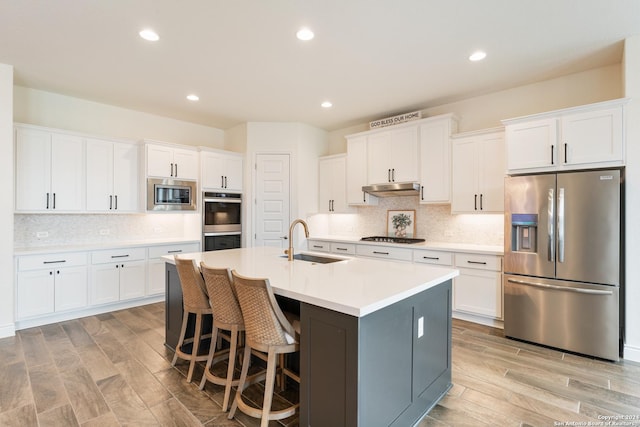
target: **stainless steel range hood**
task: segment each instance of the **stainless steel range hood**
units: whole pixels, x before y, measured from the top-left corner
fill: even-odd
[[[378,197],[408,196],[418,196],[420,193],[420,184],[413,182],[401,182],[399,183],[390,183],[370,185],[362,187],[362,191]]]

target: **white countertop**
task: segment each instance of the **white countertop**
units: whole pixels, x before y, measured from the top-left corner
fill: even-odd
[[[312,262],[297,260],[290,263],[279,248],[259,247],[185,254],[180,257],[195,259],[198,264],[203,261],[209,266],[235,269],[241,275],[252,277],[267,277],[275,293],[287,297],[354,316],[362,317],[459,275],[458,270],[444,267],[361,258],[338,256],[315,252],[304,252],[326,257],[340,258],[344,261],[326,264],[316,264]],[[163,256],[167,262],[174,263],[173,256]]]
[[[465,243],[435,242],[430,241],[411,244],[360,241],[360,237],[342,236],[312,236],[307,240],[313,240],[348,243],[354,243],[366,245],[394,247],[400,247],[414,249],[420,249],[437,250],[455,252],[480,253],[485,254],[502,256],[504,252],[503,246],[471,244]]]
[[[149,239],[130,241],[126,241],[118,242],[114,241],[98,243],[67,245],[55,245],[27,247],[14,247],[14,256],[32,255],[54,253],[78,252],[108,249],[152,246],[178,244],[200,243],[200,240],[187,239],[181,238],[173,238],[171,239]]]

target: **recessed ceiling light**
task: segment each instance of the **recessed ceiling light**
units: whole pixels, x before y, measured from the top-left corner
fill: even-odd
[[[314,34],[309,28],[303,27],[296,33],[296,37],[300,40],[304,41],[308,41],[314,38]]]
[[[472,61],[479,61],[484,59],[487,55],[485,52],[481,51],[477,51],[475,52],[469,56],[469,60]]]
[[[150,41],[157,41],[159,40],[159,36],[156,32],[151,29],[145,29],[141,31],[140,30],[139,35],[144,39]]]
[[[199,98],[198,96],[194,94],[191,94],[186,97],[186,98],[191,101],[195,101],[194,102],[199,100]]]
[[[322,101],[321,107],[325,108],[329,108],[332,107],[332,103],[329,101],[324,101],[323,103]]]

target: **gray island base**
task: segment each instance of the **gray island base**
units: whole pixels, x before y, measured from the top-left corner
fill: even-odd
[[[401,271],[394,272],[399,280],[406,280],[411,274],[426,275],[431,284],[380,307],[357,316],[334,308],[331,303],[323,304],[315,294],[310,302],[306,294],[315,292],[300,274],[319,275],[328,287],[332,280],[340,282],[345,276],[344,270],[367,271],[378,265],[385,270],[391,266],[385,261],[350,259],[345,265],[329,268],[300,261],[275,266],[271,282],[276,295],[299,304],[301,327],[300,368],[300,425],[314,427],[330,426],[361,427],[390,426],[404,427],[416,425],[451,388],[451,317],[452,279],[458,272],[450,269],[426,268],[409,264],[402,268],[413,270],[408,277]],[[166,270],[167,300],[167,346],[174,349],[182,316],[180,283],[172,260],[167,259]],[[256,267],[255,257],[246,258],[248,248],[220,252],[244,251],[244,257],[235,264],[232,256],[216,257],[213,252],[190,254],[199,263],[201,259],[209,265],[226,265],[236,269],[240,274],[269,277],[268,271]],[[305,294],[290,283],[284,283],[285,276],[295,282],[304,283]],[[277,270],[290,269],[278,277]],[[394,281],[386,280],[392,288]]]

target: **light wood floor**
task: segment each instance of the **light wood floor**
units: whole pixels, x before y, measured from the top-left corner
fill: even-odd
[[[170,367],[172,353],[164,348],[164,303],[160,303],[19,331],[16,337],[0,339],[0,426],[115,426],[119,425],[234,426],[256,426],[258,421],[238,415],[238,420],[228,420],[220,408],[222,388],[208,384],[204,391],[199,391],[195,381],[189,385],[185,380],[186,364]],[[568,354],[503,338],[500,330],[454,320],[453,335],[453,388],[418,426],[537,426],[607,424],[605,417],[626,416],[634,419],[613,419],[612,425],[640,426],[640,365],[631,362],[609,363]],[[294,417],[285,421],[285,425],[296,426],[299,421]],[[202,372],[201,368],[193,377],[198,381]],[[281,397],[294,399],[289,391]],[[258,398],[261,391],[257,387],[253,392]]]

